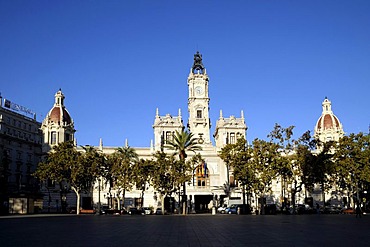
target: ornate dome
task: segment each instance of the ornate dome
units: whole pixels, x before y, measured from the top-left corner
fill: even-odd
[[[61,107],[56,106],[54,107],[53,107],[49,114],[49,121],[54,122],[62,122],[68,124],[69,124],[72,122],[69,114],[66,109]]]
[[[326,97],[322,104],[323,109],[322,114],[319,118],[316,124],[315,129],[315,136],[319,138],[322,142],[333,140],[337,140],[344,134],[342,125],[339,120],[334,114],[331,109],[331,103]]]
[[[73,123],[72,119],[69,113],[65,107],[64,104],[64,96],[60,88],[59,90],[55,95],[55,102],[53,107],[49,112],[46,119],[50,122],[55,122],[53,123],[68,125]]]

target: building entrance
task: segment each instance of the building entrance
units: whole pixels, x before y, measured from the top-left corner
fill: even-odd
[[[212,209],[213,203],[213,196],[211,195],[195,195],[194,198],[194,208],[196,213],[210,213]]]

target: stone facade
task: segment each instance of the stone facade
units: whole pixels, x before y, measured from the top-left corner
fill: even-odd
[[[227,144],[234,144],[239,137],[247,139],[247,127],[242,110],[239,117],[224,117],[221,109],[212,138],[210,133],[211,123],[209,112],[210,108],[209,77],[203,63],[201,55],[197,52],[194,57],[194,63],[187,78],[188,92],[188,100],[187,104],[189,116],[187,123],[187,129],[197,138],[202,150],[197,152],[205,159],[206,165],[200,164],[193,172],[192,179],[186,188],[189,212],[205,212],[210,210],[213,206],[217,206],[221,203],[242,203],[242,191],[234,181],[232,170],[228,171],[224,162],[219,158],[218,153]],[[126,192],[124,201],[118,191],[112,189],[103,181],[97,181],[92,190],[92,194],[82,195],[82,205],[95,205],[99,202],[103,205],[118,208],[122,205],[129,207],[143,206],[156,208],[160,206],[160,199],[156,191],[152,187],[145,191],[144,202],[141,202],[141,190],[134,189]],[[43,122],[41,128],[43,130],[45,143],[43,147],[44,152],[50,151],[52,146],[64,141],[73,140],[75,131],[73,121],[64,105],[64,96],[60,90],[56,93],[54,105]],[[159,151],[173,152],[165,148],[166,142],[171,139],[174,133],[185,128],[180,108],[176,117],[170,114],[160,115],[158,109],[156,109],[153,126],[154,139],[149,147],[139,148],[134,148],[140,159],[152,159],[154,154]],[[326,98],[323,103],[323,112],[315,127],[315,137],[322,141],[337,140],[344,134],[342,125],[331,109],[331,102]],[[266,203],[281,205],[284,200],[290,200],[290,187],[278,178],[271,182],[271,192],[266,197]],[[45,187],[48,194],[46,201],[48,207],[57,208],[60,201],[62,188],[53,187]],[[314,197],[313,201],[320,201],[320,190],[308,196],[306,191],[302,190],[296,197],[296,203],[305,203],[306,196]],[[172,210],[177,207],[181,196],[177,194],[165,201],[166,210]],[[103,146],[103,139],[96,148],[106,154],[113,154],[118,147]],[[247,203],[256,208],[258,207],[258,199],[253,195],[249,195]],[[228,180],[231,186],[231,193],[229,198],[225,198],[225,186]],[[70,193],[70,198],[65,198],[68,205],[75,205],[75,197],[71,198],[74,193]],[[196,153],[188,153],[189,160]],[[55,193],[50,196],[50,191]],[[199,174],[201,170],[203,174]]]
[[[245,121],[243,111],[240,118],[233,116],[226,118],[222,116],[222,111],[220,111],[220,117],[217,121],[214,135],[216,144],[215,146],[212,142],[210,130],[211,126],[209,111],[210,107],[209,88],[209,77],[202,63],[201,55],[197,52],[193,66],[190,71],[187,81],[188,89],[188,106],[189,118],[187,124],[188,129],[198,140],[198,144],[203,148],[199,152],[206,161],[206,172],[207,176],[197,174],[198,169],[194,169],[192,182],[186,188],[188,199],[189,211],[208,211],[213,205],[213,201],[217,201],[225,195],[223,188],[224,184],[228,182],[226,167],[222,160],[218,157],[218,153],[225,144],[230,143],[235,143],[237,138],[241,136],[245,138],[247,127]],[[167,152],[171,152],[164,147],[168,139],[171,138],[175,131],[179,131],[185,127],[183,121],[180,109],[176,117],[169,114],[162,116],[159,115],[159,110],[157,109],[153,126],[154,134],[154,144],[147,148],[135,148],[140,158],[144,158],[150,159],[155,152],[162,150]],[[144,195],[144,206],[158,207],[160,201],[155,191],[151,187]],[[135,189],[130,192],[126,192],[125,206],[138,206],[138,199],[141,198],[141,191]],[[101,200],[102,204],[110,204],[112,195],[117,196],[113,189],[109,195],[108,188],[100,185]],[[105,147],[101,144],[99,148],[105,153],[113,153],[117,147]],[[179,200],[178,195],[170,199],[174,208]],[[235,189],[232,196],[241,198],[241,190]],[[98,192],[95,185],[94,198],[94,202],[97,202],[98,196]],[[188,153],[189,160],[195,153]],[[196,59],[199,54],[200,58]]]

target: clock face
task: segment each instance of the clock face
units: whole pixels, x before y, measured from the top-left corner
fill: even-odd
[[[195,93],[198,95],[202,95],[203,93],[203,88],[199,86],[198,85],[195,89]]]

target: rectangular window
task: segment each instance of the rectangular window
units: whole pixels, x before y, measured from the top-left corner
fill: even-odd
[[[167,144],[168,141],[172,141],[173,133],[171,131],[167,131],[166,134],[166,140],[165,138]]]
[[[235,133],[230,133],[230,144],[235,144],[236,142],[235,137]]]
[[[22,153],[19,151],[17,151],[17,156],[16,156],[18,160],[20,160],[22,156]]]
[[[57,140],[56,139],[56,132],[54,131],[52,132],[51,133],[51,144],[56,144]]]
[[[22,164],[20,161],[17,161],[16,164],[16,172],[20,172]]]
[[[202,118],[202,111],[201,110],[197,110],[197,118]]]

